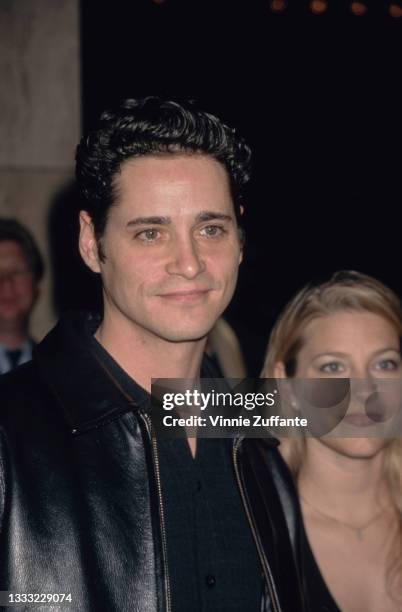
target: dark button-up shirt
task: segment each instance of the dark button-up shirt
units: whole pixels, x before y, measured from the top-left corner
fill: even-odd
[[[256,612],[260,610],[262,587],[262,574],[257,552],[236,483],[231,453],[232,441],[223,439],[198,439],[196,458],[192,457],[187,441],[183,439],[159,440],[158,444],[167,545],[169,579],[172,597],[172,608],[174,612]],[[147,408],[150,404],[150,395],[129,377],[95,339],[91,338],[92,348],[125,391],[142,407]]]

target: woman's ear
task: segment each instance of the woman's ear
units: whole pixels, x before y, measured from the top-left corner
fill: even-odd
[[[294,379],[287,376],[285,366],[283,362],[276,362],[274,369],[274,376],[277,380],[278,390],[280,395],[281,407],[284,416],[294,416],[294,412],[298,413],[300,410],[299,403],[294,392]]]
[[[277,362],[274,367],[274,377],[277,378],[287,378],[284,362]]]

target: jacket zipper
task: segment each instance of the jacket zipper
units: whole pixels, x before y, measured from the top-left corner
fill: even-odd
[[[165,570],[165,575],[164,582],[165,580],[166,603],[166,612],[171,612],[171,599],[170,582],[168,568],[167,547],[167,543],[165,525],[165,519],[162,496],[162,491],[160,473],[160,469],[158,451],[156,438],[153,434],[151,419],[144,413],[140,412],[140,415],[145,422],[152,446],[152,453],[154,464],[158,495],[159,510],[161,534],[162,540],[162,553]]]
[[[246,498],[243,488],[237,461],[237,454],[241,442],[241,438],[237,438],[234,443],[232,448],[233,454],[233,459],[236,477],[242,500],[248,520],[258,552],[262,566],[271,599],[272,607],[275,612],[281,612],[281,608],[276,591],[272,574],[268,561],[264,553],[259,539],[256,530]]]

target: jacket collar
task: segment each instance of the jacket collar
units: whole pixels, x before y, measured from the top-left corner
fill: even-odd
[[[127,395],[91,350],[90,335],[96,330],[101,320],[98,314],[81,312],[68,314],[62,318],[56,326],[34,350],[33,357],[41,376],[57,398],[61,405],[69,427],[73,433],[79,433],[97,426],[139,406]]]
[[[101,317],[97,313],[81,312],[74,312],[66,314],[33,351],[33,359],[37,366],[41,377],[56,397],[62,409],[69,428],[73,434],[78,434],[102,425],[130,411],[139,410],[142,406],[131,397],[97,357],[91,347],[90,335],[95,332],[101,321]],[[216,376],[212,364],[206,359],[203,363],[203,372],[208,378]],[[279,442],[272,437],[264,441],[268,446],[276,446]]]

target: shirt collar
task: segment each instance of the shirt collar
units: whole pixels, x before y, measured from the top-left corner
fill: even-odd
[[[32,354],[33,344],[32,340],[28,338],[24,343],[17,347],[13,347],[13,349],[22,351],[18,361],[18,365],[25,363],[32,359]],[[9,362],[7,356],[7,352],[11,348],[0,342],[0,373],[6,373],[10,369]]]

